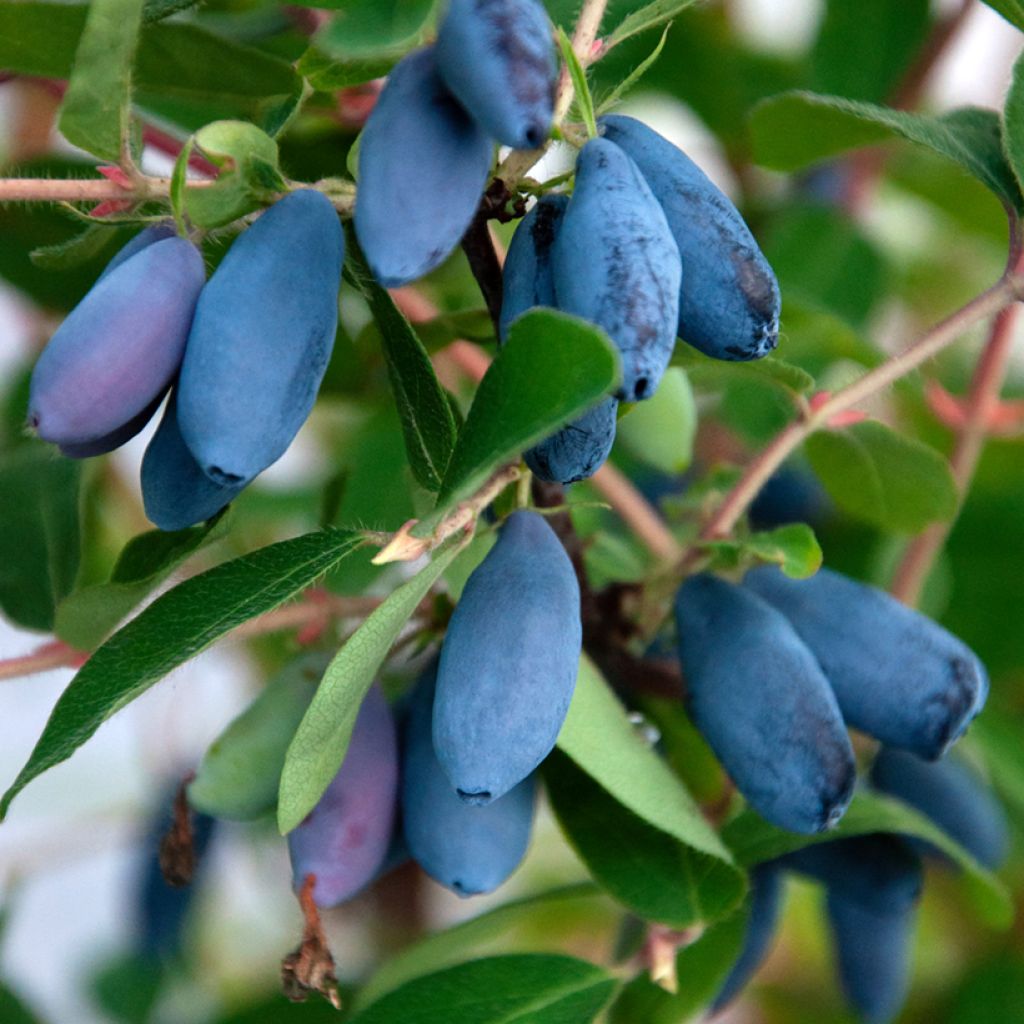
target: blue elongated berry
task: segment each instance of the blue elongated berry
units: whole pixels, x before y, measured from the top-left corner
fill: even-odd
[[[910,909],[919,900],[923,884],[923,873],[920,859],[899,836],[879,833],[852,837],[846,839],[812,844],[784,856],[777,862],[784,867],[822,883],[834,894],[879,913]]]
[[[777,930],[784,891],[784,876],[775,863],[769,862],[752,869],[750,876],[750,908],[741,952],[711,1006],[712,1013],[716,1013],[735,998],[746,986],[765,960]]]
[[[848,898],[836,891],[829,891],[826,903],[842,986],[849,1001],[866,1024],[886,1024],[897,1015],[905,999],[909,983],[909,950],[915,917],[915,908],[899,906],[887,911],[879,911]]]
[[[762,567],[748,573],[743,584],[784,614],[816,657],[833,688],[846,723],[890,745],[906,749],[931,760],[940,756],[962,733],[984,704],[988,689],[987,675],[977,657],[958,639],[925,616],[909,608],[883,592],[824,568],[809,580],[792,580],[773,567]]]
[[[613,397],[605,400],[599,405],[526,452],[524,458],[531,471],[542,480],[566,484],[590,477],[603,465],[610,453],[615,439],[617,419],[618,401]]]
[[[493,156],[492,141],[452,97],[437,74],[433,47],[410,53],[393,69],[361,136],[359,158],[359,184],[354,220],[358,241],[377,280],[385,286],[396,286],[418,279],[441,264],[456,247],[472,221],[485,186]]]
[[[367,694],[360,708],[344,760],[338,772],[317,804],[304,821],[287,836],[295,889],[300,889],[308,873],[316,876],[314,899],[321,908],[334,906],[352,897],[373,880],[387,858],[395,817],[398,781],[398,756],[396,732],[391,710],[379,688],[374,686]]]
[[[520,223],[513,237],[503,269],[503,295],[499,340],[503,344],[513,321],[534,307],[557,307],[553,277],[552,248],[568,203],[567,197],[555,193],[541,198]],[[525,453],[526,462],[535,475],[546,481],[566,484],[591,476],[607,459],[615,439],[618,403],[613,397],[609,399]]]
[[[618,145],[634,160],[664,211],[684,265],[679,302],[678,334],[683,340],[713,358],[738,361],[761,358],[777,346],[781,297],[776,277],[735,206],[682,151],[640,121],[624,115],[608,115],[599,120],[603,136]]]
[[[692,718],[747,801],[767,820],[789,831],[814,834],[836,824],[850,801],[855,780],[854,755],[834,696],[814,657],[781,614],[747,590],[705,573],[686,580],[676,597],[676,613],[682,666]]]
[[[579,587],[571,562],[546,520],[536,512],[520,510],[508,517],[493,548],[470,577],[449,624],[440,657],[433,721],[434,749],[449,781],[464,800],[483,805],[502,796],[528,776],[552,749],[569,706],[575,685],[582,640]]]
[[[183,438],[205,475],[225,486],[247,483],[283,455],[312,408],[332,350],[338,318],[338,301],[344,245],[341,227],[332,204],[322,193],[302,189],[281,199],[236,240],[201,295],[184,358],[178,388],[178,420]]]
[[[489,135],[516,149],[539,148],[551,131],[557,73],[552,30],[543,6],[538,0],[450,0],[439,29],[436,47],[438,72],[451,92]]]
[[[103,277],[70,314],[48,343],[34,368],[30,384],[29,422],[43,439],[72,449],[102,447],[110,435],[119,435],[165,392],[179,369],[198,297],[205,281],[204,263],[196,247],[182,238],[169,238],[144,247]]]
[[[889,747],[882,747],[872,767],[870,777],[874,787],[909,804],[924,814],[968,851],[982,864],[992,869],[999,867],[1006,857],[1009,839],[1005,813],[989,787],[965,760],[950,753],[936,762],[927,762],[910,753]]]
[[[630,402],[653,396],[672,355],[676,336],[680,284],[683,274],[679,252],[660,206],[634,163],[624,151],[606,139],[592,139],[582,148],[577,162],[575,190],[554,243],[554,283],[560,309],[587,319],[602,328],[618,346],[622,357],[623,382],[617,397]]]
[[[149,227],[136,234],[132,240],[122,247],[108,263],[97,281],[101,281],[120,265],[142,250],[157,242],[176,237],[177,233],[174,224],[170,222],[163,222]]]
[[[152,417],[164,399],[164,395],[160,394],[144,409],[121,427],[101,437],[78,444],[59,444],[60,453],[67,457],[80,459],[106,454],[119,448],[143,429]]]
[[[172,392],[159,426],[144,454],[141,470],[141,485],[145,512],[150,521],[164,531],[181,530],[210,518],[227,505],[243,488],[244,484],[222,485],[209,478],[201,469],[183,439],[178,425],[176,392]]]
[[[552,266],[552,248],[569,202],[568,196],[552,193],[542,197],[518,224],[509,246],[503,269],[503,293],[499,329],[499,341],[504,344],[512,323],[525,312],[536,307],[558,308]]]
[[[531,833],[535,799],[535,777],[531,775],[500,798],[484,806],[469,805],[454,792],[433,750],[432,719],[437,664],[431,666],[417,683],[403,731],[401,811],[405,840],[410,854],[432,878],[463,897],[494,891],[510,876],[525,855]]]

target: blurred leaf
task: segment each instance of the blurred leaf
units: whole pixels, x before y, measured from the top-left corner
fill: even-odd
[[[565,30],[559,27],[556,33],[556,38],[572,83],[574,92],[573,99],[586,129],[589,138],[597,137],[595,108],[586,74]]]
[[[143,10],[143,23],[148,24],[155,23],[176,14],[197,6],[202,0],[145,0]]]
[[[37,1017],[4,983],[0,982],[0,1019],[5,1024],[42,1024],[41,1018]]]
[[[776,273],[788,302],[794,296],[811,301],[817,306],[835,313],[856,327],[863,328],[870,313],[883,294],[887,284],[886,266],[879,250],[850,219],[834,209],[821,206],[803,206],[790,209],[774,218],[763,244],[765,254]]]
[[[435,554],[431,562],[412,578],[392,592],[349,638],[327,668],[314,698],[290,743],[281,776],[278,803],[278,824],[282,835],[294,829],[315,806],[340,767],[345,755],[359,708],[381,666],[411,616],[459,551],[457,546]]]
[[[729,865],[693,848],[667,832],[653,826],[626,807],[562,752],[554,751],[545,762],[543,772],[548,796],[562,830],[597,882],[618,901],[643,918],[678,928],[721,917],[735,906],[743,894],[743,878]]]
[[[121,1024],[147,1024],[165,981],[165,975],[162,965],[153,958],[138,954],[124,954],[104,963],[90,980],[91,996],[96,1005],[108,1016]],[[7,1017],[0,1017],[6,1024]]]
[[[644,915],[686,924],[721,916],[741,899],[745,882],[687,790],[655,751],[636,733],[625,712],[587,658],[583,658],[571,707],[558,739],[558,747],[580,770],[555,758],[548,783],[553,803],[571,840],[599,882],[615,896]],[[629,851],[645,849],[644,857]],[[657,876],[658,885],[649,884]]]
[[[396,56],[388,56],[360,58],[334,58],[313,44],[304,53],[296,66],[299,73],[306,77],[312,87],[327,93],[372,81],[387,75],[400,58]]]
[[[805,394],[814,388],[816,382],[807,372],[794,365],[774,356],[747,362],[726,362],[709,357],[686,345],[677,346],[672,363],[684,367],[691,382],[700,385],[716,384],[720,382],[731,383],[738,375],[771,386],[791,395]]]
[[[456,426],[447,397],[438,380],[431,361],[418,336],[386,290],[376,282],[357,244],[354,233],[348,232],[346,276],[365,299],[380,329],[383,349],[392,390],[401,420],[409,463],[415,477],[422,486],[435,493],[439,490],[456,441]]]
[[[204,156],[220,170],[216,179],[205,188],[185,188],[183,194],[184,210],[198,227],[211,228],[225,225],[257,209],[275,198],[288,187],[279,169],[277,142],[254,124],[239,121],[225,120],[208,124],[195,134],[194,143]]]
[[[668,37],[670,27],[666,26],[654,50],[617,84],[611,92],[600,101],[599,112],[603,113],[612,109],[639,83],[661,55]]]
[[[1004,953],[977,963],[970,972],[966,980],[954,997],[951,1010],[947,1018],[948,1024],[971,1024],[1024,1021],[1024,963],[1020,959]]]
[[[189,803],[198,810],[218,818],[243,821],[255,819],[274,808],[287,749],[296,730],[310,703],[329,660],[327,655],[317,652],[303,655],[288,664],[271,679],[251,704],[229,724],[207,750],[188,789]]]
[[[520,453],[571,421],[611,392],[621,377],[617,349],[602,331],[583,320],[550,310],[537,309],[517,319],[507,341],[481,381],[445,473],[436,511],[413,530],[415,536],[427,536],[445,513],[481,487],[498,469],[517,458]]]
[[[341,58],[364,58],[386,54],[412,47],[427,26],[435,0],[303,0],[303,6],[338,10],[331,21],[315,38],[315,44],[328,55]]]
[[[609,1024],[685,1024],[714,999],[739,955],[745,937],[747,914],[739,911],[706,930],[697,941],[683,948],[676,956],[676,972],[678,979],[678,993],[671,993],[651,980],[647,972],[641,973],[626,985],[609,1011]]]
[[[88,7],[88,13],[59,116],[59,128],[69,142],[113,164],[119,164],[127,149],[130,117],[130,83],[133,60],[142,20],[143,0],[92,0]]]
[[[983,0],[988,6],[995,10],[1014,26],[1024,32],[1024,2],[1020,0]]]
[[[456,1021],[460,1024],[589,1024],[611,998],[618,982],[600,968],[580,960],[558,955],[524,954],[495,957],[467,962],[411,981],[386,995],[352,1019],[352,1024],[452,1024]]]
[[[451,313],[441,314],[430,320],[416,323],[415,330],[428,352],[434,352],[459,339],[481,342],[494,341],[494,327],[489,312],[484,308],[462,310]]]
[[[751,534],[744,542],[747,550],[760,560],[779,565],[787,576],[798,579],[806,578],[813,575],[821,566],[823,558],[821,549],[812,528],[804,523],[792,523],[767,532]]]
[[[13,798],[35,777],[71,756],[109,717],[146,691],[152,684],[244,622],[279,605],[301,592],[361,545],[360,535],[348,530],[326,530],[274,544],[218,566],[188,580],[162,595],[99,648],[79,671],[59,699],[30,758],[0,802],[0,819],[5,815]]]
[[[171,119],[187,127],[186,109],[192,109],[199,125],[231,115],[250,118],[270,130],[280,121],[282,104],[292,103],[301,92],[301,79],[286,61],[212,34],[190,23],[170,23],[147,26],[141,32],[133,79],[138,103],[158,109],[172,102],[182,116]],[[60,79],[69,79],[89,7],[79,5],[36,2],[0,3],[0,67],[19,74]]]
[[[1024,206],[1021,190],[1003,154],[1000,121],[997,112],[971,107],[961,108],[939,116],[922,115],[798,90],[762,101],[751,114],[750,129],[756,161],[781,172],[799,169],[842,152],[901,138],[933,150],[955,163],[987,186],[1001,200],[1019,212]]]
[[[768,823],[753,811],[746,810],[726,825],[722,835],[740,864],[748,868],[810,844],[870,833],[888,832],[920,838],[938,847],[963,871],[963,882],[978,912],[989,925],[996,928],[1007,928],[1013,919],[1013,906],[1007,891],[999,879],[977,863],[971,855],[925,817],[901,801],[863,791],[856,794],[841,822],[827,833],[809,836],[786,832]]]
[[[927,37],[930,19],[930,0],[863,0],[854,5],[845,0],[827,0],[824,19],[811,52],[811,88],[817,92],[880,103],[889,98]]]
[[[463,957],[479,955],[481,947],[496,939],[506,940],[516,925],[530,922],[541,914],[570,914],[582,905],[591,904],[601,893],[592,883],[581,883],[550,890],[504,904],[444,930],[432,934],[393,956],[380,966],[358,995],[355,1009],[360,1009],[379,999],[383,995],[413,979],[456,963]]]
[[[639,33],[648,30],[671,20],[687,9],[695,4],[699,0],[654,0],[654,1],[628,14],[608,36],[605,43],[606,50]]]
[[[0,607],[13,623],[27,628],[47,632],[52,629],[57,606],[74,585],[80,557],[80,527],[79,500],[81,465],[71,460],[55,456],[41,445],[33,444],[15,450],[0,461]]]
[[[62,600],[56,610],[55,631],[62,640],[81,650],[91,650],[103,640],[120,621],[192,554],[226,534],[227,523],[224,515],[220,514],[206,523],[180,531],[168,532],[153,530],[137,536],[128,543],[119,555],[108,582],[96,584],[74,591]]]
[[[839,507],[850,514],[880,527],[904,533],[916,533],[931,522],[950,520],[956,513],[958,502],[957,488],[948,463],[938,452],[921,442],[898,433],[876,421],[865,421],[841,430],[825,430],[812,435],[806,442],[806,454],[815,472]]]
[[[1005,800],[1013,804],[1020,814],[1024,814],[1024,746],[1021,742],[1021,723],[1019,718],[994,707],[990,704],[985,714],[972,723],[970,735],[971,739],[978,742],[984,754],[984,760],[996,788]]]
[[[697,426],[697,410],[689,380],[684,370],[678,367],[669,367],[655,395],[647,401],[638,403],[618,421],[618,438],[638,459],[667,474],[681,473],[690,466]]]
[[[1007,156],[1019,183],[1024,183],[1024,56],[1020,56],[1014,65],[1011,84],[1006,97],[1003,119],[1003,136]]]
[[[787,294],[783,304],[781,323],[782,347],[788,359],[808,373],[812,381],[825,374],[835,363],[846,362],[859,363],[866,367],[872,367],[883,361],[879,352],[844,319],[820,307],[814,302]]]

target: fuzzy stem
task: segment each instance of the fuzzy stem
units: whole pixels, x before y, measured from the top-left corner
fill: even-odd
[[[116,181],[104,179],[43,179],[21,178],[0,179],[0,202],[100,202],[112,200],[140,200],[168,198],[170,194],[170,178],[139,178],[134,189],[127,189]],[[207,181],[189,181],[189,188],[207,188],[211,183]]]

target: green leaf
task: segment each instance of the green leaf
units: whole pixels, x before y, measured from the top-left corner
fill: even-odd
[[[553,311],[538,309],[525,314],[513,324],[507,344],[502,347],[480,384],[447,468],[435,512],[413,530],[415,536],[427,536],[446,512],[480,488],[498,470],[528,448],[576,418],[611,392],[620,380],[618,351],[604,333],[586,321]]]
[[[906,533],[916,533],[930,523],[949,520],[956,514],[958,499],[956,484],[947,461],[935,450],[919,441],[899,434],[877,421],[865,421],[844,429],[821,431],[811,436],[806,443],[806,453],[812,467],[838,506],[851,515],[883,528]]]
[[[30,629],[48,631],[52,629],[57,605],[73,587],[80,559],[79,497],[81,466],[71,460],[60,458],[34,444],[0,460],[0,575],[0,607],[12,622]]]
[[[77,267],[99,256],[120,233],[116,227],[94,224],[86,227],[84,231],[63,242],[52,245],[42,246],[33,251],[30,258],[35,266],[48,271],[59,271]]]
[[[854,5],[845,0],[828,0],[823,21],[811,53],[811,89],[817,92],[880,103],[886,101],[900,82],[927,35],[930,21],[930,0],[862,0]]]
[[[1024,2],[1020,0],[983,0],[987,5],[996,11],[1017,28],[1024,32]]]
[[[343,530],[326,530],[274,544],[218,566],[188,580],[161,596],[102,645],[78,672],[59,699],[26,765],[0,801],[0,819],[5,814],[13,798],[35,777],[71,756],[109,717],[146,691],[152,684],[244,622],[292,598],[338,564],[362,543],[359,533]]]
[[[656,393],[651,399],[634,405],[618,422],[618,439],[640,460],[666,474],[676,474],[685,471],[691,463],[697,426],[697,410],[689,380],[684,370],[678,367],[670,367],[666,372]]]
[[[488,311],[484,308],[476,308],[441,314],[430,320],[416,323],[415,330],[428,352],[434,352],[459,339],[481,342],[492,342],[495,335],[493,322]]]
[[[651,980],[647,972],[641,973],[626,985],[609,1011],[609,1024],[681,1024],[692,1019],[714,999],[739,956],[746,935],[747,913],[740,911],[704,931],[698,941],[682,949],[676,956],[676,973],[678,980],[678,992],[672,994]]]
[[[1024,183],[1024,54],[1014,64],[1011,84],[1007,94],[1003,116],[1003,137],[1007,157],[1019,183]]]
[[[434,0],[304,0],[303,6],[332,9],[338,11],[331,21],[315,38],[314,43],[330,57],[364,59],[410,49],[420,41],[429,26]]]
[[[686,345],[678,345],[672,357],[672,363],[685,369],[691,383],[697,388],[712,388],[733,382],[739,375],[782,391],[787,396],[802,395],[812,390],[815,385],[814,378],[804,370],[777,357],[771,356],[756,361],[732,363],[725,363],[707,356]]]
[[[605,43],[606,50],[639,33],[658,26],[673,19],[688,8],[694,5],[699,0],[656,0],[627,15],[623,20],[608,36]]]
[[[489,946],[499,940],[505,952],[517,938],[517,932],[522,933],[527,941],[541,932],[544,940],[551,941],[551,931],[564,930],[583,917],[590,918],[597,897],[606,902],[597,887],[590,883],[579,883],[558,888],[506,903],[447,929],[430,935],[385,961],[358,994],[355,1006],[356,1011],[377,1000],[383,995],[415,978],[458,962],[465,957],[487,952]]]
[[[92,650],[114,629],[121,620],[193,553],[223,536],[226,531],[226,517],[222,514],[204,524],[175,532],[149,531],[132,539],[121,552],[111,574],[110,581],[85,587],[70,593],[57,607],[54,630],[61,639],[80,650]]]
[[[615,107],[642,79],[659,58],[667,40],[670,26],[666,26],[654,50],[626,76],[616,84],[612,91],[599,103],[599,111],[603,113]]]
[[[449,1024],[566,1024],[587,1024],[594,1019],[611,997],[618,983],[601,968],[577,959],[558,955],[522,954],[495,957],[467,962],[411,981],[385,996],[352,1019],[352,1024]]]
[[[216,118],[245,117],[272,131],[301,92],[302,80],[286,61],[250,47],[217,36],[192,24],[170,22],[143,27],[140,37],[133,78],[136,102],[193,131]],[[70,78],[89,7],[45,2],[0,3],[0,67],[19,74],[62,79]]]
[[[296,65],[298,72],[304,76],[313,88],[327,93],[371,81],[386,76],[401,57],[399,55],[362,58],[336,58],[320,49],[314,44],[307,49]]]
[[[559,26],[556,37],[574,89],[574,99],[590,139],[598,136],[594,103],[585,71],[582,66],[570,40],[564,29]]]
[[[143,11],[143,23],[152,24],[196,6],[200,3],[200,0],[145,0]]]
[[[1003,154],[999,114],[993,111],[970,107],[958,109],[938,117],[893,110],[871,104],[795,90],[766,100],[755,106],[750,119],[750,134],[756,161],[781,172],[796,170],[851,149],[902,138],[937,152],[986,185],[1003,202],[1019,212],[1024,206],[1021,190]]]
[[[6,1024],[42,1024],[40,1018],[36,1016],[6,984],[0,982],[0,1019]]]
[[[226,120],[205,125],[194,137],[195,146],[220,170],[216,179],[205,188],[183,189],[184,211],[198,227],[211,228],[227,224],[276,199],[288,187],[279,169],[278,144],[264,131],[252,124],[240,121]]]
[[[839,824],[827,833],[809,836],[786,832],[768,823],[753,811],[746,810],[726,825],[722,835],[739,862],[748,868],[813,843],[879,832],[902,834],[922,839],[936,846],[963,870],[963,882],[981,916],[991,927],[1004,928],[1012,921],[1013,907],[1004,885],[944,832],[908,805],[896,799],[861,791],[857,793]]]
[[[672,835],[653,826],[627,808],[562,752],[554,751],[544,763],[544,776],[548,796],[562,830],[594,878],[606,891],[640,917],[680,929],[698,922],[721,917],[735,907],[743,892],[742,876],[724,861],[699,853]]]
[[[571,839],[597,880],[617,898],[643,914],[681,925],[722,916],[741,899],[745,884],[725,848],[679,779],[633,728],[622,707],[587,658],[583,658],[571,707],[558,738],[558,748],[577,768],[556,758],[549,782],[553,803]],[[650,861],[640,872],[637,866],[641,848]]]
[[[95,0],[88,6],[88,14],[59,116],[59,129],[70,142],[113,164],[119,163],[126,152],[129,126],[132,64],[142,21],[143,0]]]
[[[791,523],[767,532],[755,533],[746,539],[745,548],[759,560],[779,565],[787,576],[798,579],[810,577],[821,567],[823,555],[813,529],[805,523]]]
[[[348,233],[346,277],[364,297],[381,332],[382,345],[392,390],[401,421],[410,466],[417,481],[428,490],[435,492],[439,490],[456,441],[456,426],[447,397],[438,380],[429,357],[418,336],[385,289],[376,282],[355,239],[354,232]]]
[[[281,777],[278,805],[278,824],[282,835],[294,829],[315,806],[340,767],[345,755],[359,708],[377,673],[410,617],[460,550],[454,546],[437,554],[427,566],[388,596],[349,638],[327,668],[316,694],[300,724],[289,747]]]
[[[307,654],[291,662],[275,675],[245,711],[232,721],[208,749],[188,789],[189,803],[198,810],[219,818],[234,820],[253,820],[274,808],[288,745],[308,707],[329,660],[322,652]]]

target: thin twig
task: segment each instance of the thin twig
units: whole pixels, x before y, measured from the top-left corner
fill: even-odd
[[[114,200],[134,200],[138,201],[170,198],[171,178],[143,177],[133,189],[127,189],[119,182],[107,179],[46,179],[16,178],[0,179],[0,202],[100,202]],[[190,189],[208,187],[212,182],[198,180],[189,182]]]

